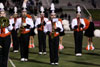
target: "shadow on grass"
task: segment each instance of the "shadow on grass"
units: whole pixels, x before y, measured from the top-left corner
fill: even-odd
[[[64,49],[71,48],[69,49],[74,49],[75,47],[64,46]]]
[[[74,54],[70,54],[61,52],[58,52],[63,55],[67,55],[74,56]]]
[[[29,59],[28,62],[31,62],[43,64],[51,64],[49,63],[37,60],[31,59]],[[10,59],[20,61],[20,59],[18,58],[14,58],[10,57]]]
[[[64,46],[64,49],[69,49],[67,48],[74,49],[75,49],[75,47]],[[86,50],[86,48],[84,47],[81,48],[84,50]],[[95,48],[96,50],[100,50],[100,48]]]
[[[86,54],[91,55],[100,56],[100,54],[94,53],[83,53]]]
[[[64,49],[70,48],[71,49],[75,49],[75,47],[64,46]],[[81,49],[86,50],[84,47]]]
[[[67,60],[69,61],[66,62],[70,62],[78,64],[88,65],[95,66],[99,66],[100,67],[100,64],[98,64],[86,62],[74,61]]]
[[[51,64],[49,63],[40,61],[32,59],[28,59],[30,60],[27,62],[32,62],[44,64]]]
[[[28,52],[31,54],[38,54],[38,52]]]
[[[39,53],[37,52],[28,52],[31,54],[38,54],[39,56]],[[49,55],[49,51],[45,51],[48,53]]]

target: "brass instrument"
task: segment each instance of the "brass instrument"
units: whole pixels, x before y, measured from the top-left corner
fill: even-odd
[[[19,28],[17,32],[17,36],[20,37],[22,32],[24,29],[24,27],[25,17],[22,17],[21,27]],[[26,24],[26,23],[25,22],[25,24]]]
[[[4,28],[9,26],[9,19],[5,17],[0,17],[0,27]]]
[[[55,30],[55,22],[50,22],[52,23],[52,27],[51,38],[53,39],[54,38]]]
[[[78,26],[79,32],[80,30],[80,26],[81,22],[80,21],[80,17],[77,18]]]
[[[41,21],[42,29],[43,31],[43,26],[44,22],[43,24],[44,20],[44,17],[41,17]]]
[[[41,26],[37,29],[42,29],[43,31],[44,21],[44,17],[40,17],[41,21],[40,24]]]

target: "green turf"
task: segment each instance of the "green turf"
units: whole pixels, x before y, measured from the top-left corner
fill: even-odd
[[[88,38],[84,37],[83,42],[83,56],[81,57],[76,57],[74,53],[74,43],[73,34],[66,34],[64,37],[63,41],[63,45],[66,47],[61,51],[59,51],[59,59],[60,57],[59,61],[59,65],[57,66],[53,65],[55,66],[50,65],[49,62],[49,54],[48,43],[47,46],[47,53],[48,51],[47,55],[38,55],[38,50],[37,46],[38,46],[37,40],[37,36],[35,36],[35,42],[36,48],[30,49],[29,56],[29,61],[27,62],[20,62],[20,55],[21,54],[17,53],[10,52],[10,57],[16,66],[17,67],[100,67],[100,38],[95,38],[94,36],[93,42],[94,40],[94,44],[96,49],[93,51],[86,51],[85,48],[87,44],[87,39]],[[8,67],[12,67],[10,63],[8,63]],[[11,48],[10,51],[12,50]]]

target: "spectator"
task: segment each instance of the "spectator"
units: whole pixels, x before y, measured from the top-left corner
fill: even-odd
[[[5,6],[5,4],[7,0],[0,0],[0,2],[2,2]]]
[[[95,0],[91,0],[93,7],[96,8],[96,4]]]
[[[64,18],[64,14],[62,13],[60,16],[61,20],[62,19]]]
[[[82,0],[80,1],[84,1],[86,0]]]
[[[68,6],[72,6],[71,2],[68,2]]]
[[[68,17],[69,25],[71,22],[71,17],[69,13]]]
[[[52,3],[58,4],[59,2],[59,0],[52,0]]]
[[[67,18],[67,14],[65,12],[64,16],[66,20]]]
[[[34,10],[34,14],[36,17],[37,13],[37,7],[35,5]]]
[[[45,9],[45,17],[48,18],[48,11],[49,11],[46,7]]]

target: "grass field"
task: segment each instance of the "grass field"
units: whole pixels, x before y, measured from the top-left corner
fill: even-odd
[[[50,65],[49,62],[49,54],[48,43],[47,46],[47,55],[38,55],[38,50],[37,46],[38,46],[37,36],[35,36],[35,42],[36,48],[31,48],[29,54],[29,61],[27,62],[20,62],[20,55],[19,53],[15,53],[11,52],[12,50],[11,48],[10,51],[10,58],[14,63],[16,66],[17,67],[100,67],[100,38],[95,38],[94,36],[93,42],[94,40],[95,50],[93,51],[86,51],[85,48],[87,44],[87,39],[88,38],[84,37],[83,42],[83,56],[81,57],[76,57],[74,53],[74,43],[73,34],[66,34],[64,37],[63,41],[63,45],[66,47],[61,51],[59,51],[59,65],[57,66],[53,65],[55,66]],[[9,61],[8,63],[8,67],[12,67]]]

